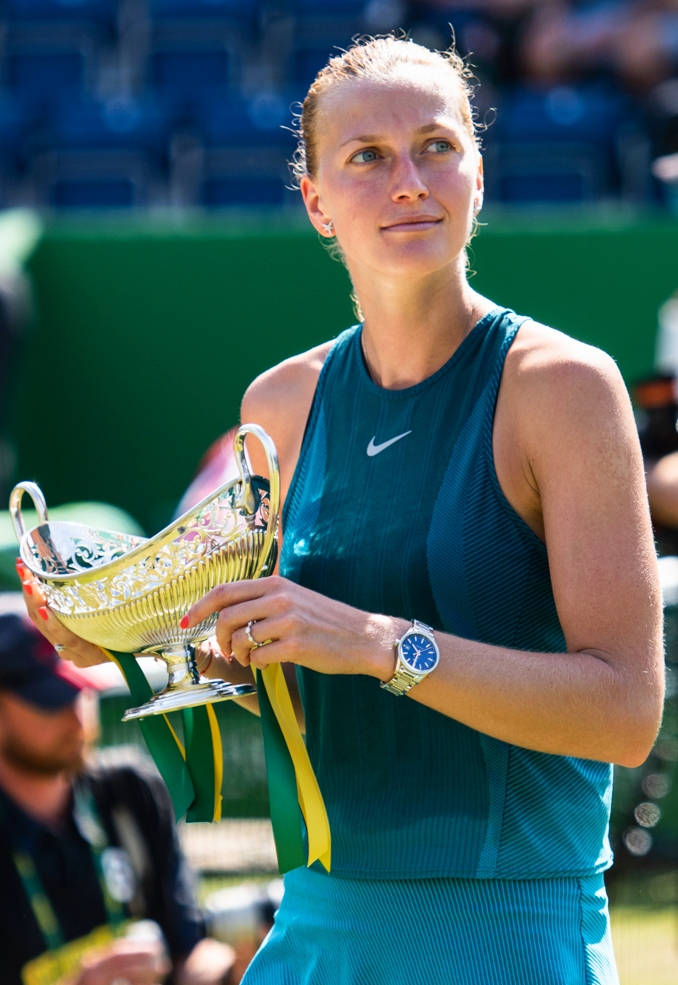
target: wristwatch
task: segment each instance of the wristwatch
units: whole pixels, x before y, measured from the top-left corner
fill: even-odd
[[[396,668],[393,677],[379,686],[397,696],[402,696],[427,676],[437,667],[440,657],[439,650],[432,627],[413,619],[410,627],[401,638],[394,643],[396,655]]]

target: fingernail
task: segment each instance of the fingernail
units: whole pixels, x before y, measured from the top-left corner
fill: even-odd
[[[28,595],[32,595],[33,589],[31,583],[27,581],[23,581],[22,584],[23,589]]]
[[[21,559],[17,557],[15,564],[17,573],[21,580],[23,581],[25,577],[26,571],[25,567]]]
[[[47,607],[43,605],[38,608],[38,612],[42,619],[46,621],[48,620],[48,612]]]
[[[189,619],[188,615],[185,615],[181,620],[179,626],[180,624],[180,628],[184,629],[188,628],[189,623]]]

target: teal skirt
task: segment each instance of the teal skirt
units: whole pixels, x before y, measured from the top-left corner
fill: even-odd
[[[619,985],[611,943],[607,899],[602,875],[536,880],[431,879],[412,881],[367,881],[342,879],[306,869],[298,869],[286,875],[284,896],[273,927],[243,978],[243,985],[486,985]]]

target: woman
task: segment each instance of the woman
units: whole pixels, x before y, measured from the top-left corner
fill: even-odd
[[[308,218],[322,237],[335,241],[350,273],[362,322],[336,339],[268,370],[248,388],[241,419],[262,424],[277,444],[285,502],[280,575],[218,587],[190,609],[185,626],[216,612],[219,649],[244,669],[277,661],[296,666],[308,747],[327,805],[333,839],[332,872],[299,869],[289,873],[277,922],[246,976],[247,983],[429,982],[462,985],[607,985],[616,981],[602,872],[611,864],[607,835],[613,762],[634,766],[646,759],[658,727],[662,698],[661,605],[639,446],[626,390],[610,357],[483,298],[467,284],[465,249],[482,203],[483,173],[462,60],[392,37],[358,43],[319,72],[304,103],[296,165]],[[80,641],[70,640],[75,660],[97,659]],[[45,609],[44,632],[64,632]],[[208,670],[234,679],[221,657]]]

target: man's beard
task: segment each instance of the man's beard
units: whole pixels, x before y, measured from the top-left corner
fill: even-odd
[[[1,754],[7,764],[14,768],[38,777],[49,777],[65,772],[75,775],[81,772],[85,765],[85,743],[73,744],[70,749],[52,749],[48,751],[39,751],[34,749],[14,736],[5,736]]]

